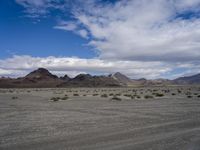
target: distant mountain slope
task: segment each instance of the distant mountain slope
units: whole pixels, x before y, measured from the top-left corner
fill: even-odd
[[[66,82],[65,82],[58,86],[61,87],[111,87],[120,86],[119,82],[110,77],[106,76],[92,76],[88,74],[80,74],[78,75],[74,78]]]
[[[10,79],[10,78],[2,80],[1,78],[0,81],[0,87],[10,88],[10,87],[17,88],[27,88],[46,87],[57,87],[60,83],[61,85],[62,80],[60,79],[55,75],[51,74],[48,70],[43,68],[40,68],[30,73],[24,77],[19,78],[15,79]]]
[[[172,81],[176,84],[200,84],[200,74],[198,74],[194,75],[185,77],[181,77],[174,80]]]
[[[120,86],[119,82],[110,77],[106,76],[92,76],[88,74],[80,74],[78,75],[74,78],[69,78],[68,75],[58,78],[56,75],[51,74],[48,70],[43,68],[36,69],[38,70],[33,71],[24,77],[19,78],[15,79],[7,78],[0,78],[0,88],[44,88],[63,87],[105,87],[116,86]]]
[[[110,77],[111,77],[117,81],[122,85],[128,85],[132,83],[132,80],[123,74],[119,72],[117,72],[115,73],[110,75]]]
[[[181,77],[174,80],[161,79],[149,80],[143,78],[139,79],[131,79],[119,72],[112,74],[108,76],[93,76],[89,74],[80,74],[73,78],[71,78],[67,75],[64,76],[59,78],[48,71],[48,70],[44,68],[40,68],[34,71],[33,71],[24,77],[19,78],[15,79],[9,78],[0,78],[0,88],[43,88],[64,87],[109,87],[130,86],[157,86],[157,85],[161,86],[175,84],[200,84],[200,74],[195,75],[186,77]]]
[[[111,77],[118,81],[121,85],[128,86],[147,86],[162,85],[166,85],[171,84],[171,81],[166,79],[162,79],[148,80],[144,78],[138,79],[131,79],[119,72],[112,74]]]
[[[30,73],[24,77],[25,79],[40,80],[54,80],[59,78],[57,76],[50,73],[47,69],[43,68],[40,68]]]

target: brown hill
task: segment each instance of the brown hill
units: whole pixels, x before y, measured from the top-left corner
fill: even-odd
[[[39,87],[43,88],[50,87],[56,87],[63,82],[61,81],[63,80],[59,79],[56,75],[51,74],[48,70],[43,68],[40,68],[30,73],[24,77],[19,78],[15,79],[9,79],[11,78],[5,79],[0,79],[0,87],[3,88],[35,88]]]
[[[59,78],[57,76],[50,73],[47,69],[43,68],[40,68],[30,73],[24,77],[24,79],[28,79],[37,81],[46,80],[54,80]]]
[[[19,78],[15,79],[2,77],[1,79],[0,77],[0,88],[43,88],[64,87],[108,87],[129,86],[151,86],[177,84],[200,84],[200,74],[195,75],[191,76],[178,78],[174,80],[161,79],[149,80],[143,78],[141,79],[131,79],[122,74],[118,72],[114,74],[107,76],[93,76],[89,74],[80,74],[75,77],[76,78],[71,78],[66,75],[62,77],[59,78],[51,73],[46,69],[42,68],[36,69],[38,70],[33,71],[24,77]]]
[[[106,76],[92,76],[88,74],[80,74],[75,77],[76,78],[70,79],[71,80],[65,82],[58,86],[61,87],[111,87],[120,86],[119,82],[110,77]]]
[[[110,77],[106,76],[92,76],[88,74],[80,74],[78,75],[74,78],[69,78],[67,74],[63,77],[58,78],[56,75],[51,74],[48,70],[43,68],[36,69],[38,70],[33,71],[24,77],[19,78],[15,79],[7,78],[1,78],[0,81],[0,88],[44,88],[63,87],[95,87],[120,86],[119,82]]]

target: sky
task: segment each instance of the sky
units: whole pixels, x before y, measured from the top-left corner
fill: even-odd
[[[41,67],[49,69],[53,73],[59,76],[66,74],[72,77],[80,73],[89,73],[95,75],[105,75],[116,72],[120,72],[131,78],[145,78],[149,79],[164,78],[173,79],[181,76],[185,76],[200,73],[200,0],[0,0],[0,76],[11,77],[18,77],[23,76],[31,71]]]

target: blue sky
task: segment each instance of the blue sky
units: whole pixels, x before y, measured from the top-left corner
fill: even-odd
[[[42,19],[38,18],[31,18],[25,17],[24,9],[22,6],[11,0],[2,0],[0,3],[0,40],[2,44],[0,46],[1,53],[0,58],[5,58],[10,56],[14,54],[17,55],[26,55],[46,57],[51,55],[56,56],[75,56],[87,58],[94,57],[96,54],[90,47],[86,46],[87,42],[88,41],[70,32],[66,32],[58,30],[53,29],[53,27],[56,23],[59,17],[58,14],[54,13],[50,16]],[[37,19],[41,19],[38,22]]]
[[[200,65],[200,18],[200,0],[142,0],[144,1],[136,0],[74,0],[0,0],[0,76],[8,76],[15,77],[25,75],[30,71],[43,66],[59,76],[66,74],[74,76],[80,73],[103,74],[107,74],[117,72],[121,72],[132,78],[175,78],[179,76],[194,74],[199,73]]]

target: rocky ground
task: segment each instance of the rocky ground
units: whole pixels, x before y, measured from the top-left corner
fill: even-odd
[[[0,149],[5,150],[80,150],[94,150],[98,149],[107,150],[134,150],[200,150],[200,87],[177,87],[173,87],[152,87],[130,88],[77,88],[55,89],[0,89]]]

